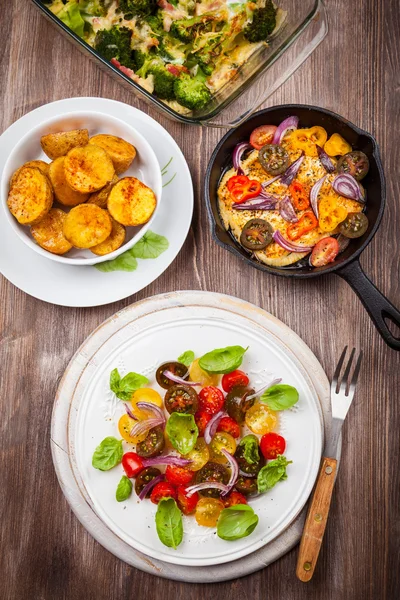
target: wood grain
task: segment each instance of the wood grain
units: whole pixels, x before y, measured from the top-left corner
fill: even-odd
[[[399,355],[386,348],[357,298],[345,282],[333,276],[309,281],[285,280],[262,274],[215,245],[211,240],[201,186],[209,157],[222,132],[218,130],[189,128],[160,117],[85,58],[26,1],[9,0],[1,3],[2,22],[6,24],[0,56],[1,131],[27,112],[47,102],[73,96],[101,96],[127,102],[150,114],[172,133],[188,160],[196,193],[196,210],[188,239],[174,263],[155,283],[125,301],[94,309],[69,309],[49,305],[29,297],[2,278],[0,290],[1,373],[0,530],[0,599],[11,600],[27,597],[37,600],[119,600],[123,598],[184,600],[248,600],[396,600],[400,593],[400,450]],[[49,429],[53,399],[59,379],[74,352],[89,333],[116,310],[147,296],[175,289],[204,289],[236,295],[265,308],[292,328],[307,342],[331,377],[344,344],[354,345],[365,352],[356,396],[344,428],[343,458],[334,492],[329,519],[315,577],[306,587],[295,576],[297,548],[264,570],[240,580],[214,585],[188,585],[159,579],[130,568],[107,552],[87,534],[70,510],[57,483],[50,456]],[[399,249],[400,202],[398,133],[400,106],[399,36],[400,16],[398,0],[327,1],[330,20],[330,35],[300,70],[268,101],[268,105],[295,102],[316,104],[336,111],[375,135],[380,144],[387,178],[388,203],[380,230],[361,258],[364,269],[391,301],[400,305]]]

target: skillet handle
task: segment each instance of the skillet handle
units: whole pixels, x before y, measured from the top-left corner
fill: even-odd
[[[355,291],[368,312],[378,331],[388,346],[395,350],[400,351],[400,338],[393,335],[387,326],[386,319],[391,320],[396,326],[400,328],[400,313],[376,287],[367,276],[364,272],[358,260],[355,260],[337,271],[336,274],[343,278]]]

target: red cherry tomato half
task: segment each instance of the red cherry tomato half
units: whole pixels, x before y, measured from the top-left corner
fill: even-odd
[[[189,470],[185,468],[172,465],[168,465],[165,472],[165,475],[168,482],[175,485],[185,485],[189,484],[192,480],[195,472]]]
[[[239,386],[247,386],[249,383],[249,379],[247,375],[243,371],[239,370],[235,370],[230,373],[223,375],[221,383],[223,390],[228,394],[234,387]]]
[[[260,150],[263,146],[267,144],[271,144],[277,127],[272,125],[263,125],[253,130],[250,136],[250,143],[255,149]]]
[[[247,500],[245,496],[242,494],[234,490],[227,497],[223,499],[224,506],[227,507],[233,506],[239,504],[247,504]]]
[[[332,237],[328,237],[319,241],[315,246],[312,252],[310,261],[313,267],[318,267],[324,266],[334,261],[339,252],[339,245],[337,239]]]
[[[285,454],[286,443],[284,438],[278,434],[273,432],[270,432],[263,435],[261,439],[260,444],[261,451],[265,459],[269,460],[274,459],[279,455]]]
[[[144,468],[143,462],[140,456],[134,452],[128,452],[123,455],[122,461],[122,465],[127,477],[132,478],[139,474]]]
[[[170,497],[176,500],[177,496],[177,491],[175,486],[168,482],[164,481],[156,484],[151,493],[150,499],[154,504],[158,504],[161,499],[166,497]]]
[[[200,437],[204,436],[204,432],[209,421],[211,420],[212,416],[210,413],[203,411],[198,411],[195,415],[195,421],[199,430],[199,435]]]
[[[182,512],[186,515],[192,514],[195,510],[198,502],[200,498],[199,494],[196,492],[189,496],[187,494],[185,486],[179,486],[177,492],[177,502],[178,506]]]
[[[235,438],[239,438],[240,434],[240,427],[238,423],[231,417],[224,417],[218,422],[217,432],[224,432],[228,433]]]
[[[225,399],[223,394],[221,390],[216,387],[212,386],[207,386],[202,389],[199,394],[199,407],[200,411],[204,411],[212,415],[216,414],[223,408]]]

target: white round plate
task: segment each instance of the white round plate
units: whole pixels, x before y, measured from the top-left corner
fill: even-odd
[[[157,157],[162,173],[163,185],[161,205],[149,230],[166,237],[170,247],[156,259],[138,260],[137,270],[130,272],[122,271],[102,272],[91,266],[78,266],[57,263],[33,251],[20,239],[5,218],[0,219],[0,237],[2,241],[2,250],[0,254],[0,272],[12,283],[25,292],[41,300],[64,306],[83,307],[103,305],[120,300],[138,292],[159,277],[173,261],[184,243],[191,223],[193,208],[193,189],[191,177],[185,158],[175,141],[165,129],[150,117],[137,109],[120,102],[99,98],[72,98],[51,103],[40,107],[25,115],[9,127],[0,138],[0,173],[4,168],[9,154],[26,132],[52,117],[60,116],[67,113],[91,111],[107,114],[131,125],[149,142]]]
[[[65,456],[60,463],[58,452],[52,452],[61,485],[75,486],[106,530],[99,541],[119,540],[123,545],[160,561],[193,567],[223,564],[247,556],[275,540],[292,524],[303,508],[314,484],[320,462],[323,439],[321,396],[327,394],[326,378],[318,362],[301,340],[283,324],[255,306],[227,296],[201,292],[179,292],[155,297],[131,306],[104,323],[82,346],[67,369],[58,392],[52,420],[52,441],[67,452],[70,464],[65,472]],[[295,408],[280,413],[280,430],[287,440],[286,457],[294,462],[288,468],[288,479],[280,483],[270,492],[255,499],[251,503],[260,519],[257,529],[247,538],[230,542],[219,539],[214,530],[198,527],[193,517],[184,518],[184,542],[175,550],[165,547],[157,537],[154,521],[156,507],[149,501],[139,503],[135,495],[122,504],[115,501],[115,490],[123,471],[121,465],[105,473],[92,469],[91,460],[95,447],[106,436],[118,436],[117,422],[124,409],[109,390],[109,373],[117,366],[122,374],[131,371],[147,374],[153,387],[155,368],[163,361],[174,359],[187,349],[193,349],[198,357],[210,349],[235,344],[250,346],[242,364],[255,387],[278,376],[299,390],[300,398]],[[125,553],[117,553],[122,559],[129,560]],[[69,490],[66,497],[71,501]]]

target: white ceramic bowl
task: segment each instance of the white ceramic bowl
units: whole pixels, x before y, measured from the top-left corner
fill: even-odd
[[[127,123],[109,115],[100,112],[76,111],[53,117],[27,132],[13,148],[5,165],[1,177],[1,201],[6,217],[12,228],[21,240],[36,252],[54,261],[74,265],[92,265],[112,259],[134,246],[142,237],[151,225],[159,208],[162,191],[162,184],[161,171],[155,154],[146,139]],[[7,204],[7,199],[9,188],[9,181],[14,171],[25,163],[32,160],[51,161],[43,152],[40,143],[40,139],[44,134],[83,128],[88,129],[90,137],[100,133],[105,133],[118,136],[133,144],[137,150],[137,154],[131,166],[122,176],[133,176],[139,179],[154,191],[157,201],[157,206],[150,220],[141,227],[126,227],[126,241],[119,249],[105,256],[96,256],[88,250],[74,248],[63,256],[53,254],[41,248],[34,240],[30,233],[30,228],[19,224],[9,211]],[[68,212],[69,207],[59,206]]]

